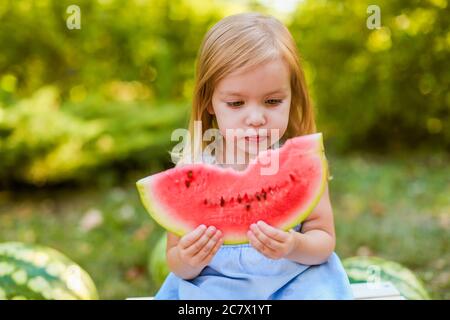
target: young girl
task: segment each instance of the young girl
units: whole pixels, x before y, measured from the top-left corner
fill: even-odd
[[[203,161],[243,171],[255,154],[249,150],[260,144],[262,139],[272,139],[267,136],[232,136],[234,140],[245,139],[250,149],[239,150],[227,140],[226,129],[253,129],[257,134],[272,130],[278,130],[281,144],[287,139],[316,132],[314,116],[295,43],[287,28],[275,18],[257,13],[246,13],[225,17],[208,31],[204,39],[198,56],[196,82],[189,130],[194,134],[194,121],[201,121],[203,131],[212,128],[218,128],[224,140],[223,147],[209,157],[203,152]],[[318,204],[304,223],[288,231],[280,230],[260,221],[252,225],[248,232],[249,243],[237,245],[223,245],[221,231],[212,226],[201,225],[181,238],[169,232],[167,239],[167,261],[171,272],[156,295],[156,299],[352,299],[349,282],[338,257],[334,252],[335,238],[332,210],[327,186]],[[231,152],[245,153],[247,162],[243,164],[226,163],[226,155]],[[269,148],[279,141],[270,140],[266,144]]]

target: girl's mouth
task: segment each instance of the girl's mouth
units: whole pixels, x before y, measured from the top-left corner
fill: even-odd
[[[261,136],[257,135],[259,136],[249,136],[245,137],[245,140],[251,142],[259,142],[267,138],[266,136]]]

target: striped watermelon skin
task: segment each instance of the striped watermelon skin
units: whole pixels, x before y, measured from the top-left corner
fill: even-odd
[[[410,270],[398,263],[377,257],[355,256],[356,257],[347,258],[342,261],[345,270],[351,283],[359,283],[379,281],[384,282],[391,282],[399,291],[402,296],[409,300],[429,300],[430,296],[424,287],[422,283]]]
[[[151,253],[150,254],[148,262],[148,271],[154,282],[157,286],[162,285],[165,279],[170,272],[166,260],[166,251],[167,233],[165,232],[158,240]]]
[[[87,300],[98,299],[98,294],[95,286],[89,275],[80,267],[64,255],[54,249],[42,246],[17,242],[8,242],[4,243],[0,243],[0,299],[53,300],[68,300],[77,299]]]

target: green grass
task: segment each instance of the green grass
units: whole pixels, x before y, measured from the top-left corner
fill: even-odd
[[[346,157],[328,156],[332,177],[330,184],[330,194],[334,212],[337,235],[337,252],[341,258],[357,255],[375,255],[401,263],[408,267],[423,281],[433,298],[450,299],[450,245],[449,241],[450,217],[450,184],[448,178],[450,174],[449,159],[446,155],[380,158],[354,155]],[[109,189],[98,188],[43,190],[36,192],[20,192],[6,191],[0,192],[0,241],[20,241],[38,243],[56,248],[81,265],[92,276],[102,299],[122,299],[132,296],[152,296],[157,290],[147,270],[147,259],[162,230],[152,222],[139,200],[134,181],[145,174],[135,173],[128,183]],[[93,221],[89,227],[85,217],[90,217]]]
[[[333,178],[330,184],[330,191],[334,213],[337,236],[337,252],[342,257],[357,255],[375,255],[401,263],[412,270],[423,282],[433,298],[440,299],[450,299],[450,243],[449,239],[450,219],[450,184],[449,180],[450,172],[448,156],[437,155],[426,158],[420,156],[391,158],[387,159],[364,156],[362,157],[355,156],[347,158],[329,158]]]

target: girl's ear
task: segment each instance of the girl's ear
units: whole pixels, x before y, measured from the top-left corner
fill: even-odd
[[[209,104],[207,108],[208,113],[211,113],[209,114],[214,115],[214,111],[212,105],[213,104]]]

